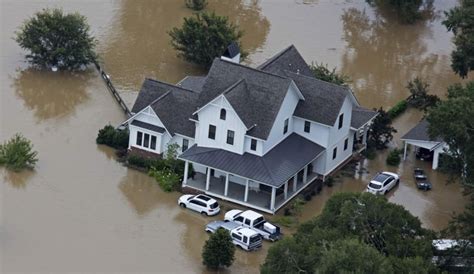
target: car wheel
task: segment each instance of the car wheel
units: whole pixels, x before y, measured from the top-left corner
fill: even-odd
[[[400,179],[397,179],[396,184],[397,186],[400,182]]]
[[[203,211],[202,213],[201,211],[201,215],[205,216],[209,215],[207,213]]]
[[[180,207],[182,208],[186,208],[186,205],[184,203],[180,203]]]

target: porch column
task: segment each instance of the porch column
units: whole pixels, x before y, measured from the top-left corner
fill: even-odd
[[[307,165],[304,167],[303,180],[303,184],[306,184],[307,182],[307,177],[308,173],[307,175],[308,170],[308,166]]]
[[[288,192],[288,181],[286,181],[284,185],[284,198],[286,201],[288,194],[287,196]]]
[[[210,186],[210,180],[211,172],[210,168],[207,168],[206,185],[206,191],[208,191]]]
[[[189,169],[188,165],[189,167],[189,162],[187,161],[185,161],[184,177],[183,180],[183,185],[184,187],[187,183]]]
[[[246,179],[245,191],[244,198],[244,202],[247,202],[248,200],[249,183],[249,181],[250,180]]]
[[[406,160],[407,148],[407,143],[408,142],[404,141],[404,149],[403,160]]]
[[[362,144],[365,145],[366,145],[367,139],[367,132],[368,126],[366,125],[364,125],[362,140]]]
[[[276,192],[276,188],[274,187],[272,187],[271,199],[270,210],[272,210],[272,212],[275,208],[275,204]]]
[[[229,173],[226,173],[225,187],[224,192],[224,196],[227,196],[228,194],[229,177]]]
[[[293,178],[293,192],[296,192],[297,186],[297,173]]]
[[[435,149],[434,154],[433,152],[433,156],[432,169],[435,170],[438,168],[439,157],[439,153],[438,149]]]

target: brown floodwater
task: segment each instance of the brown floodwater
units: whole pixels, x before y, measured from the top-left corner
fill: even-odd
[[[170,45],[167,31],[181,24],[183,17],[193,14],[180,0],[67,1],[1,0],[1,40],[0,141],[20,132],[32,140],[40,159],[35,170],[16,173],[0,168],[0,272],[158,272],[179,273],[206,272],[201,263],[201,249],[207,237],[202,228],[211,219],[179,209],[176,204],[179,193],[163,193],[154,181],[145,174],[126,168],[116,161],[113,150],[95,144],[96,131],[108,123],[117,124],[126,118],[94,70],[73,74],[63,72],[55,73],[30,69],[24,61],[24,53],[11,38],[19,24],[37,11],[46,7],[61,7],[67,11],[77,11],[86,16],[97,39],[101,62],[128,103],[133,103],[144,76],[175,82],[189,74],[205,74],[202,70],[179,59]],[[369,107],[390,106],[407,96],[406,82],[417,75],[430,81],[433,94],[443,95],[447,85],[461,81],[450,70],[451,36],[440,23],[444,10],[453,6],[457,1],[436,1],[428,19],[411,26],[401,25],[382,11],[375,11],[363,1],[303,0],[286,1],[230,0],[210,0],[208,9],[227,16],[244,30],[243,45],[249,56],[245,62],[254,66],[290,44],[295,44],[307,61],[327,63],[351,77],[353,90],[362,104]],[[404,206],[421,220],[424,226],[438,230],[446,226],[453,212],[461,212],[466,202],[459,184],[446,184],[447,178],[441,173],[428,171],[435,188],[429,192],[418,192],[411,179],[412,167],[419,166],[429,169],[429,164],[415,160],[413,154],[397,168],[388,168],[384,165],[386,153],[380,153],[375,160],[360,162],[360,171],[340,178],[333,188],[326,188],[305,206],[301,218],[305,220],[317,215],[331,194],[338,191],[363,191],[368,179],[377,171],[386,169],[402,173],[402,184],[387,196],[389,200]],[[261,251],[251,253],[237,252],[235,264],[226,272],[257,272],[271,244],[265,243]],[[410,110],[395,122],[398,131],[393,145],[401,146],[398,139],[422,117],[422,113]]]

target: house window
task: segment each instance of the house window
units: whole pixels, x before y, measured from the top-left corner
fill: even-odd
[[[144,139],[143,146],[147,148],[149,147],[149,143],[150,135],[146,133],[144,135]]]
[[[184,139],[183,137],[182,148],[182,152],[186,151],[188,148],[189,144],[189,140],[188,139]]]
[[[344,142],[344,151],[347,150],[348,146],[348,138],[346,138]]]
[[[209,125],[209,127],[208,138],[211,139],[215,140],[216,134],[216,126],[212,125]]]
[[[220,119],[222,120],[226,120],[226,111],[223,107],[220,111]]]
[[[288,127],[289,119],[288,118],[284,121],[284,125],[283,134],[286,134],[288,131]]]
[[[343,125],[343,120],[344,114],[340,114],[339,119],[338,123],[339,121],[338,129],[341,129]]]
[[[141,146],[142,144],[142,137],[143,133],[139,131],[137,131],[136,144],[136,145]]]
[[[310,133],[311,123],[309,121],[305,121],[304,126],[304,132],[309,133]]]
[[[253,151],[256,151],[257,145],[257,140],[255,139],[251,139],[250,149]]]
[[[230,130],[228,130],[227,133],[227,144],[233,145],[234,143],[234,131]]]
[[[156,150],[156,145],[157,137],[152,135],[151,138],[150,148],[153,150]]]
[[[332,160],[333,159],[334,160],[337,156],[337,148],[336,146],[333,150]]]

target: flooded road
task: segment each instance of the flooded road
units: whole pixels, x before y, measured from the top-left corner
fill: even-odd
[[[200,253],[207,236],[202,229],[209,220],[187,211],[180,210],[176,205],[178,193],[164,194],[148,175],[124,167],[116,161],[112,150],[95,144],[96,132],[107,123],[116,124],[122,121],[125,117],[94,70],[74,75],[31,70],[24,62],[24,53],[11,38],[17,27],[33,13],[45,7],[62,7],[67,11],[77,11],[86,16],[99,43],[98,50],[107,73],[128,102],[133,103],[144,76],[175,82],[189,74],[204,74],[201,70],[177,58],[169,43],[167,31],[181,23],[183,17],[192,14],[180,1],[112,1],[9,1],[1,0],[1,45],[0,137],[2,141],[19,131],[32,141],[40,159],[35,170],[15,174],[0,168],[0,268],[3,272],[166,272],[180,273],[203,272]],[[403,26],[375,12],[362,1],[326,0],[262,1],[211,0],[208,8],[228,16],[245,31],[243,46],[249,53],[247,64],[258,64],[293,42],[308,62],[321,62],[337,67],[352,78],[354,91],[362,104],[369,107],[390,106],[407,95],[406,82],[417,74],[429,79],[435,93],[442,96],[448,84],[459,81],[449,68],[450,36],[440,22],[443,9],[449,9],[455,1],[435,1],[432,19],[410,26]],[[389,194],[390,201],[403,205],[422,220],[424,226],[439,230],[446,225],[452,213],[461,211],[466,201],[458,185],[445,185],[447,178],[436,172],[428,173],[434,184],[434,191],[423,193],[416,190],[410,177],[413,166],[428,167],[427,163],[417,162],[411,157],[397,169],[391,169],[402,174],[402,182],[397,190]],[[365,186],[364,182],[379,170],[384,169],[385,153],[362,164],[370,173],[344,178],[332,188],[324,188],[323,192],[305,206],[302,219],[308,219],[319,213],[325,201],[334,191],[361,191]],[[255,253],[237,252],[236,262],[228,271],[256,273],[270,244],[265,244],[263,250]],[[422,113],[410,111],[395,122],[401,136],[421,118]]]

